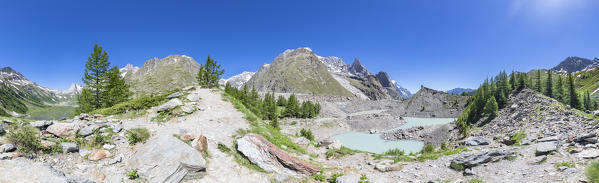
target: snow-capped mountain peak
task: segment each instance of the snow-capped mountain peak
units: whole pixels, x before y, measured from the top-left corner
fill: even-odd
[[[413,94],[406,88],[402,87],[399,83],[394,80],[391,80],[391,82],[396,90],[400,93],[400,95],[403,99],[407,99],[411,97]]]
[[[127,73],[133,73],[137,72],[140,68],[136,66],[133,66],[132,64],[128,64],[124,67],[119,69],[121,76],[121,77],[125,77]]]
[[[219,80],[219,84],[224,85],[228,82],[232,87],[239,88],[243,87],[244,84],[251,79],[251,77],[256,73],[254,72],[249,72],[245,71],[240,74],[233,76],[227,79],[221,79]]]

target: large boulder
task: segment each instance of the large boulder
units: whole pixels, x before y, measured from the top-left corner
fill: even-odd
[[[543,143],[538,143],[536,148],[535,155],[538,156],[542,155],[546,155],[552,152],[557,150],[557,143],[553,142],[541,142]]]
[[[53,121],[41,120],[42,121],[37,121],[30,123],[30,125],[39,129],[45,129],[54,123]]]
[[[79,150],[79,148],[77,144],[73,142],[62,142],[64,143],[60,143],[61,149],[62,147],[63,152],[68,153],[78,152]]]
[[[80,129],[78,132],[79,135],[84,136],[82,137],[88,136],[92,134],[102,126],[94,124],[93,124],[91,125],[90,125]]]
[[[4,144],[0,146],[0,153],[8,152],[12,152],[16,150],[16,147],[12,144]]]
[[[299,174],[306,174],[310,175],[319,172],[319,168],[318,167],[302,161],[289,155],[280,149],[260,135],[251,133],[250,133],[237,140],[237,150],[245,156],[254,164],[269,172],[275,172],[279,174],[285,174],[295,176],[299,176]]]
[[[160,106],[159,107],[156,112],[169,111],[179,106],[182,106],[183,104],[180,99],[174,98]]]
[[[79,125],[72,123],[54,123],[47,128],[46,131],[52,134],[62,138],[74,138],[76,134],[80,127],[79,126]]]
[[[137,148],[128,163],[128,168],[133,169],[138,169],[138,174],[149,182],[155,183],[170,182],[180,182],[189,172],[197,172],[206,168],[206,162],[199,152],[182,141],[170,135],[163,134],[158,136],[153,137],[144,144]]]
[[[491,161],[495,158],[497,159],[505,157],[513,154],[513,152],[509,152],[504,150],[496,150],[492,151],[482,152],[465,153],[457,157],[452,160],[450,166],[451,168],[459,170],[463,168],[469,168],[473,167],[487,163]]]
[[[578,156],[578,157],[586,159],[593,159],[599,157],[599,150],[597,149],[586,149],[582,151],[577,154]]]
[[[483,137],[478,136],[474,137],[469,137],[465,139],[465,140],[461,142],[461,144],[469,146],[489,145],[491,142],[492,141]]]
[[[188,97],[186,97],[189,101],[196,102],[200,100],[200,95],[196,93],[192,93],[188,95],[186,96]]]

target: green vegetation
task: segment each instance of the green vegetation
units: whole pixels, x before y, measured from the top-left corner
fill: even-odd
[[[574,168],[575,166],[575,164],[568,162],[563,162],[555,164],[556,169],[557,168],[562,167],[567,167]]]
[[[519,131],[515,133],[510,136],[510,140],[515,142],[516,146],[517,145],[521,144],[522,140],[526,138],[527,136],[525,132],[521,130],[522,131]]]
[[[120,77],[119,69],[115,66],[109,70],[110,63],[108,60],[108,53],[95,43],[92,54],[88,58],[84,71],[83,81],[85,85],[78,99],[79,107],[76,111],[81,112],[90,112],[97,109],[110,107],[118,103],[124,102],[130,96],[129,87],[125,82],[124,79]]]
[[[19,94],[5,83],[3,82],[1,83],[0,84],[0,96],[2,96],[2,102],[0,102],[0,116],[10,116],[6,111],[1,108],[19,113],[25,113],[28,109],[28,108],[24,102],[19,98],[21,98]]]
[[[323,174],[319,173],[317,174],[316,174],[312,176],[314,180],[321,182],[323,182],[327,179],[326,178]]]
[[[278,109],[278,104],[284,102],[278,102],[276,101],[273,93],[269,93],[265,94],[264,99],[260,99],[258,92],[252,87],[251,92],[248,87],[244,86],[242,90],[232,87],[228,82],[225,86],[225,93],[239,101],[250,111],[254,114],[250,118],[258,117],[264,120],[273,120],[276,118],[285,117],[308,118],[315,118],[320,112],[321,108],[320,104],[314,104],[309,101],[304,101],[300,106],[299,102],[294,94],[290,95],[289,99],[285,99],[285,108],[281,114]],[[279,101],[283,100],[281,98],[282,96],[279,97]]]
[[[76,112],[77,107],[73,106],[67,106],[57,105],[45,106],[29,105],[29,109],[26,113],[33,119],[52,119],[57,120],[64,117],[65,118],[71,118],[78,114]]]
[[[361,151],[350,149],[344,146],[340,146],[342,147],[338,149],[332,149],[328,150],[325,154],[327,158],[332,158],[330,157],[339,158],[348,155],[353,155],[353,154],[361,152]]]
[[[300,131],[300,135],[311,141],[314,141],[314,137],[312,131],[308,129],[309,130],[307,130],[303,128]]]
[[[407,162],[418,161],[423,162],[429,160],[434,160],[444,156],[458,154],[469,150],[464,146],[460,146],[455,148],[441,148],[437,150],[431,145],[426,145],[421,151],[419,156],[414,156],[416,155],[412,153],[406,154],[402,151],[398,149],[392,149],[382,154],[374,154],[375,159],[381,159],[381,158],[393,160],[394,163],[399,162]]]
[[[360,183],[369,183],[369,181],[368,177],[364,174],[362,174],[359,181],[357,182]]]
[[[119,114],[131,111],[137,111],[144,110],[161,104],[169,100],[165,97],[175,92],[176,91],[172,91],[162,95],[142,97],[123,102],[110,107],[95,110],[89,113],[92,114],[101,114],[106,116],[111,115]]]
[[[587,178],[589,182],[594,183],[599,183],[599,162],[593,162],[586,168],[585,173]]]
[[[335,180],[339,177],[343,176],[345,174],[341,173],[334,173],[328,180],[329,183],[334,183],[338,182]]]
[[[480,179],[474,178],[476,179],[472,179],[467,182],[468,183],[483,183],[485,182]]]
[[[435,150],[434,146],[430,144],[426,144],[421,151],[422,154],[430,154],[434,152],[435,152]]]
[[[456,170],[460,171],[464,171],[466,168],[463,164],[455,163],[456,162],[451,162],[450,165],[450,167]]]
[[[145,128],[137,128],[129,130],[126,133],[127,138],[131,146],[139,142],[144,143],[150,136],[150,132]]]
[[[218,149],[222,152],[226,153],[231,152],[231,149],[224,145],[219,143],[217,146]]]
[[[41,143],[41,138],[39,135],[39,131],[34,127],[28,125],[20,127],[13,125],[7,135],[8,141],[13,144],[18,148],[20,152],[27,154],[32,154],[44,149]]]
[[[130,180],[134,180],[138,178],[139,178],[139,173],[138,175],[137,169],[132,169],[126,173],[126,175]]]
[[[397,148],[393,148],[395,149],[391,149],[385,152],[384,155],[398,156],[402,156],[405,155],[405,152]]]
[[[198,81],[199,85],[211,88],[213,87],[217,87],[220,76],[224,73],[224,69],[220,69],[221,65],[217,64],[217,62],[208,56],[204,65],[201,65],[196,77]]]

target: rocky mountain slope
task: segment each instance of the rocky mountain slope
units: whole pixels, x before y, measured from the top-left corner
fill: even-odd
[[[420,90],[411,97],[407,102],[405,109],[405,115],[409,116],[430,117],[457,117],[463,110],[467,103],[468,97],[460,96],[456,95],[452,95],[445,92],[435,90],[422,86]]]
[[[357,57],[356,59],[355,57],[354,61],[349,69],[349,72],[354,75],[363,78],[367,76],[372,75],[362,64]]]
[[[227,79],[221,79],[219,80],[219,84],[224,85],[227,83],[231,84],[231,86],[232,86],[239,89],[240,88],[242,88],[246,82],[250,80],[251,78],[255,73],[256,72],[249,72],[245,71],[240,74],[233,76]]]
[[[596,58],[592,60],[584,58],[576,57],[567,57],[567,58],[551,69],[551,70],[564,74],[576,72],[581,71],[585,69],[589,69],[592,68],[599,66],[599,58]]]
[[[275,58],[273,62],[260,68],[246,84],[259,90],[257,91],[287,93],[296,93],[319,94],[342,96],[348,96],[352,94],[347,90],[336,80],[332,77],[327,68],[309,48],[299,48],[292,50],[287,50]]]
[[[133,64],[128,64],[124,67],[119,69],[120,73],[121,73],[121,77],[125,78],[127,74],[132,74],[138,71],[140,68],[136,66],[131,65]]]
[[[135,72],[136,68],[132,66],[121,69],[123,75],[125,75],[125,81],[130,85],[130,89],[134,94],[134,96],[143,96],[155,94],[161,94],[171,90],[197,84],[196,76],[201,65],[192,58],[184,55],[171,55],[161,59],[153,58],[145,62],[143,66]]]
[[[0,68],[0,115],[13,114],[22,114],[26,113],[28,109],[27,105],[44,105],[48,103],[54,103],[58,101],[58,97],[54,90],[48,89],[30,81],[21,74],[9,67]]]
[[[399,84],[399,83],[394,80],[391,80],[392,83],[395,88],[399,93],[399,95],[400,95],[402,99],[409,99],[413,94],[406,88],[405,88]]]

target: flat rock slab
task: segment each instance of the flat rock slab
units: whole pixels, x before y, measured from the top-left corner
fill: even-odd
[[[474,137],[469,137],[464,140],[461,144],[469,146],[489,145],[491,142],[492,141],[483,137],[478,136]]]
[[[542,143],[538,143],[536,149],[535,154],[536,156],[545,155],[557,150],[557,144],[554,142],[544,142]]]
[[[578,157],[588,159],[593,159],[599,157],[599,150],[597,149],[586,149],[578,153]]]
[[[160,106],[159,107],[156,112],[169,111],[179,106],[181,106],[183,105],[182,101],[176,98],[174,98]]]
[[[273,144],[260,135],[251,133],[250,133],[237,140],[237,150],[241,152],[245,156],[254,164],[269,172],[274,172],[294,176],[299,176],[299,174],[307,174],[311,175],[320,171],[318,167],[302,161],[289,155],[285,152],[281,150]]]
[[[46,129],[49,133],[50,133],[59,137],[65,138],[70,137],[74,138],[77,132],[80,128],[81,127],[77,124],[71,123],[55,123],[51,125]]]
[[[2,160],[0,163],[0,182],[5,183],[16,183],[29,182],[52,183],[82,182],[84,182],[87,180],[83,180],[71,178],[47,165],[38,162],[34,162],[25,159],[19,158],[20,159],[6,160]]]
[[[129,169],[137,169],[141,177],[152,183],[173,182],[179,182],[190,172],[197,172],[206,168],[206,162],[199,152],[185,143],[171,135],[162,134],[151,138],[146,143],[137,148],[128,164]]]

